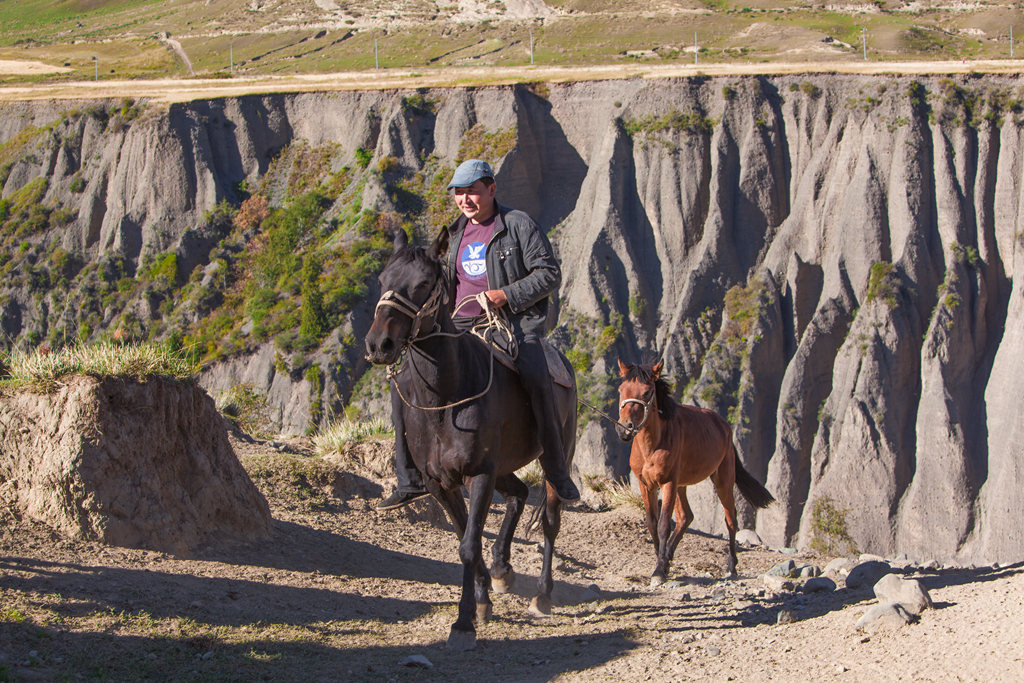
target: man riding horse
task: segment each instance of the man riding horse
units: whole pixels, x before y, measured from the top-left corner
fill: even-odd
[[[456,303],[482,293],[492,307],[506,311],[518,345],[515,364],[537,423],[543,452],[539,458],[546,478],[562,501],[577,501],[580,495],[566,468],[562,441],[542,339],[547,316],[549,295],[556,291],[561,281],[561,271],[548,239],[534,220],[524,212],[503,206],[496,201],[496,185],[492,169],[486,161],[471,159],[458,166],[448,186],[462,215],[447,228],[450,246],[446,263],[449,273],[454,275]],[[391,389],[392,413],[396,434],[395,463],[398,487],[394,493],[377,505],[376,510],[396,509],[428,495],[420,473],[409,454],[399,396],[394,385]],[[480,304],[471,299],[457,311],[453,320],[459,328],[470,328],[484,312]]]

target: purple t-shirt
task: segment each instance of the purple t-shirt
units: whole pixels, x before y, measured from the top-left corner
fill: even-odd
[[[459,247],[457,263],[456,305],[468,296],[474,296],[488,289],[487,270],[485,257],[488,243],[493,235],[495,220],[493,216],[488,222],[477,224],[468,221]],[[457,315],[461,317],[474,317],[483,314],[481,306],[475,301],[471,301],[460,309]]]

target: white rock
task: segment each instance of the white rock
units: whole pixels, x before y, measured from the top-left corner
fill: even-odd
[[[763,545],[763,542],[756,532],[750,529],[740,529],[736,535],[736,542],[746,546],[759,546]]]
[[[416,667],[429,669],[433,668],[433,664],[425,656],[416,654],[418,655],[412,655],[399,662],[399,666],[412,667]]]
[[[872,607],[857,621],[856,628],[872,633],[881,630],[887,630],[901,627],[913,621],[914,617],[898,603],[883,603]]]

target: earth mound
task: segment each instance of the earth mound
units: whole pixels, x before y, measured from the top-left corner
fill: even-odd
[[[105,544],[187,554],[214,537],[227,534],[260,537],[270,534],[270,506],[241,466],[229,443],[225,425],[211,398],[198,386],[160,379],[143,382],[113,378],[73,377],[50,393],[19,391],[0,397],[0,496],[7,505],[71,538],[100,541]]]

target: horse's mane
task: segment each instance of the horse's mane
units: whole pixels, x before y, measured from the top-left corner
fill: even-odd
[[[673,417],[680,405],[672,396],[672,387],[668,380],[660,376],[654,380],[653,361],[648,363],[627,365],[627,373],[623,380],[633,380],[648,384],[653,382],[659,412],[663,418],[669,419]]]

